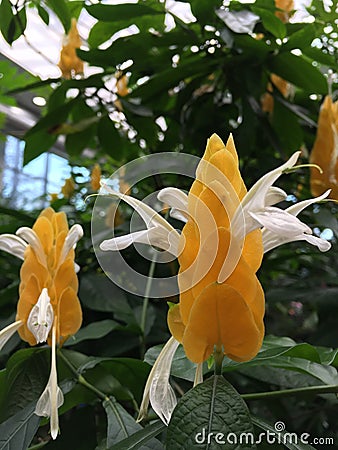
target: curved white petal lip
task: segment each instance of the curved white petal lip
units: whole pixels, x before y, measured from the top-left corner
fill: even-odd
[[[150,400],[151,405],[155,412],[166,425],[168,425],[173,411],[177,403],[176,396],[172,388],[169,383],[170,372],[173,358],[180,343],[173,337],[171,337],[161,351],[153,366],[148,378],[145,388],[139,414],[137,421],[141,421],[146,417],[148,406]]]
[[[115,251],[125,249],[133,243],[142,243],[152,245],[158,247],[171,253],[175,256],[178,256],[178,251],[179,233],[159,214],[149,206],[145,204],[141,201],[132,197],[112,190],[108,187],[106,187],[111,195],[119,198],[127,203],[134,208],[137,213],[141,216],[147,227],[147,229],[133,232],[127,235],[115,237],[104,241],[100,244],[100,249],[104,251],[110,250]]]
[[[158,193],[157,198],[162,202],[168,205],[171,209],[170,216],[180,221],[187,222],[189,216],[188,213],[188,195],[179,189],[172,187],[168,187],[163,189]]]
[[[25,240],[31,247],[40,263],[45,267],[47,267],[47,262],[45,253],[40,240],[35,231],[28,227],[21,227],[16,231],[16,235]]]
[[[3,234],[1,235],[0,236],[0,250],[6,251],[6,252],[11,254],[23,260],[24,258],[24,254],[26,247],[27,249],[27,244],[24,240],[17,236],[12,234]]]
[[[4,346],[16,331],[23,325],[23,321],[19,320],[9,325],[0,331],[0,352]]]
[[[69,252],[72,248],[75,249],[77,243],[83,236],[83,228],[78,224],[74,224],[70,229],[65,239],[65,241],[61,252],[59,264],[60,265],[64,262]]]
[[[330,189],[320,196],[302,201],[295,204],[282,211],[288,223],[284,226],[282,225],[279,230],[273,230],[265,226],[262,231],[264,251],[265,253],[283,244],[295,241],[304,240],[313,245],[323,252],[327,251],[331,248],[331,244],[324,239],[312,235],[312,230],[299,220],[296,217],[299,213],[312,204],[322,201],[330,194]],[[304,228],[302,232],[299,226],[299,233],[295,230],[294,234],[287,233],[288,228],[288,224],[292,222],[296,224],[295,219],[303,225]]]

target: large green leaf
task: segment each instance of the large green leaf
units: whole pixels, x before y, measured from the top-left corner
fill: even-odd
[[[148,426],[136,432],[129,437],[125,439],[114,445],[114,450],[127,450],[148,449],[161,450],[164,446],[158,441],[150,440],[167,428],[162,421],[155,421]]]
[[[64,0],[46,0],[46,5],[52,9],[55,13],[61,22],[64,28],[66,34],[69,31],[71,23],[71,17],[70,12],[68,7],[68,3]]]
[[[34,414],[35,404],[31,404],[20,410],[14,415],[0,425],[0,450],[25,450],[30,444],[39,426],[40,421],[40,417]]]
[[[269,67],[272,72],[310,93],[319,93],[323,94],[327,92],[327,83],[325,78],[319,70],[301,56],[297,56],[291,53],[281,53],[270,58],[269,63]]]
[[[40,349],[30,348],[17,351],[8,361],[6,367],[6,398],[5,400],[7,417],[26,407],[29,403],[36,401],[39,397],[44,389],[47,382],[50,368],[49,363],[50,348]]]
[[[222,6],[222,1],[218,0],[190,0],[191,9],[193,14],[201,25],[210,24],[210,25],[214,24],[216,18],[215,13],[215,9]]]
[[[278,438],[280,437],[280,442],[284,444],[288,449],[293,450],[314,450],[316,449],[306,442],[309,440],[309,434],[305,433],[300,436],[296,438],[294,433],[290,433],[285,430],[285,424],[282,422],[276,422],[274,426],[270,424],[258,417],[252,416],[252,420],[253,424],[265,431],[263,432],[269,433],[270,438],[271,439],[267,442],[277,444],[278,442]],[[264,435],[263,437],[263,443],[264,441]]]
[[[98,4],[86,6],[87,11],[95,18],[101,21],[112,22],[129,21],[134,18],[136,19],[140,17],[140,16],[160,14],[160,12],[144,4],[139,3],[135,4],[130,3],[125,5],[121,4],[115,5],[108,5]],[[136,22],[137,25],[137,19]]]
[[[253,6],[251,9],[255,13],[260,16],[263,24],[264,28],[276,37],[282,39],[286,36],[286,27],[284,23],[271,11],[267,9],[259,8]]]
[[[236,390],[221,376],[213,376],[186,393],[180,400],[174,411],[168,427],[167,438],[167,450],[188,449],[193,448],[199,443],[198,448],[211,450],[216,449],[255,449],[253,430],[249,412],[246,405]],[[252,441],[238,446],[243,433],[251,435]]]
[[[108,425],[107,426],[107,448],[115,446],[115,444],[133,434],[141,429],[141,425],[137,424],[134,418],[128,414],[126,410],[112,397],[104,401],[103,406],[106,412]]]
[[[289,51],[293,49],[299,49],[303,51],[310,47],[313,40],[316,36],[316,30],[314,24],[304,24],[302,28],[294,33],[290,36],[285,44],[281,47],[281,51]]]
[[[74,345],[86,340],[92,340],[99,339],[105,336],[115,329],[121,327],[121,325],[115,321],[110,319],[100,321],[91,323],[85,327],[81,328],[75,335],[70,337],[66,342],[64,346]]]

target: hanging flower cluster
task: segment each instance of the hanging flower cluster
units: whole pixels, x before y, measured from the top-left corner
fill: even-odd
[[[63,394],[57,383],[56,354],[56,344],[62,345],[68,337],[76,333],[82,324],[82,310],[77,296],[78,282],[76,273],[78,268],[74,261],[74,247],[83,234],[82,228],[79,224],[74,225],[69,229],[65,213],[61,212],[57,213],[50,207],[42,211],[32,228],[24,227],[18,229],[16,235],[6,234],[0,235],[0,249],[23,259],[20,275],[19,300],[17,306],[16,321],[4,329],[0,331],[0,350],[12,335],[17,331],[22,339],[33,346],[46,341],[52,348],[51,368],[49,380],[45,389],[37,403],[35,411],[37,415],[50,417],[51,437],[55,439],[59,431],[58,418],[58,408],[63,404]]]
[[[71,26],[69,32],[67,36],[65,36],[63,44],[60,55],[60,59],[58,65],[62,73],[62,76],[67,79],[71,79],[73,77],[78,74],[83,74],[84,70],[84,65],[82,60],[78,57],[76,53],[76,49],[80,48],[82,44],[81,38],[78,32],[77,27],[77,22],[75,18],[72,18],[71,22]]]
[[[328,189],[331,189],[330,198],[338,200],[338,101],[333,102],[331,96],[327,95],[324,100],[319,114],[317,133],[310,157],[310,162],[319,166],[322,170],[321,172],[311,167],[310,177],[311,191],[312,195],[320,195]]]
[[[158,199],[171,207],[171,216],[185,222],[181,235],[159,214],[149,206],[130,196],[105,188],[113,197],[126,201],[142,218],[148,229],[103,241],[99,247],[105,251],[115,251],[123,249],[136,242],[149,244],[169,252],[177,257],[180,265],[178,277],[180,292],[180,302],[169,310],[168,323],[172,336],[162,350],[149,375],[140,409],[139,420],[145,417],[149,401],[157,414],[167,425],[176,404],[176,397],[169,383],[170,367],[176,350],[181,342],[188,358],[197,364],[195,384],[202,380],[202,362],[208,359],[216,350],[237,361],[245,361],[254,357],[260,349],[264,333],[264,294],[256,275],[264,253],[284,243],[300,240],[304,240],[324,251],[330,250],[330,243],[312,234],[312,230],[298,219],[297,215],[308,206],[327,197],[329,190],[319,197],[299,202],[284,210],[274,206],[286,198],[287,194],[273,185],[280,176],[296,164],[300,152],[295,152],[286,163],[263,176],[248,192],[239,172],[237,152],[231,135],[225,146],[217,135],[212,135],[208,142],[205,153],[196,170],[196,179],[192,185],[188,195],[176,188],[164,188],[158,195]]]

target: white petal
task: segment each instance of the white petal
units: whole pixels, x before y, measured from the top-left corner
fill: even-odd
[[[273,186],[271,186],[268,191],[265,198],[265,204],[266,206],[270,206],[278,203],[286,199],[287,195],[287,193],[281,189],[277,187]]]
[[[131,196],[123,194],[119,192],[113,190],[108,186],[104,185],[104,188],[108,191],[111,196],[119,198],[124,201],[132,207],[141,217],[144,221],[147,227],[148,228],[159,225],[165,228],[169,231],[174,229],[164,218],[149,206],[137,199]]]
[[[324,199],[330,194],[331,190],[327,190],[325,193],[320,196],[302,201],[295,204],[287,208],[286,211],[291,214],[295,216],[297,216],[299,213],[312,204],[322,201]]]
[[[24,253],[27,246],[27,244],[24,240],[17,236],[12,234],[4,234],[0,235],[0,250],[3,250],[23,260],[24,258]]]
[[[168,205],[171,209],[170,216],[180,221],[187,222],[188,218],[188,195],[179,189],[171,187],[162,189],[158,194],[157,198],[162,202]]]
[[[248,211],[255,211],[264,207],[267,195],[269,190],[273,184],[282,174],[285,170],[289,169],[295,165],[298,159],[301,152],[298,151],[293,154],[287,162],[275,169],[269,172],[259,179],[254,185],[248,192],[245,196],[242,201],[242,208],[244,208]]]
[[[22,326],[23,322],[20,320],[9,325],[0,331],[0,352],[4,346],[7,342],[18,329]]]
[[[247,34],[252,32],[256,24],[260,19],[257,15],[248,10],[236,11],[230,11],[223,9],[219,9],[215,12],[221,20],[233,31],[236,33],[245,33]]]
[[[49,379],[46,387],[39,399],[36,406],[35,410],[35,414],[42,416],[50,417],[50,429],[52,438],[56,439],[59,431],[58,408],[63,404],[64,400],[63,394],[57,383],[56,354],[56,326],[54,324],[52,334],[52,347],[51,370]]]
[[[71,249],[76,247],[77,242],[82,238],[83,234],[83,230],[81,226],[82,225],[76,224],[72,226],[67,235],[61,252],[59,265],[61,265],[65,260],[68,254]]]
[[[47,289],[43,288],[37,302],[33,307],[29,315],[27,322],[27,326],[28,328],[34,336],[38,344],[44,342],[46,342],[54,320],[54,315],[53,308],[51,304]]]
[[[288,237],[293,237],[297,236],[302,233],[312,234],[312,229],[302,222],[296,217],[290,214],[286,210],[282,210],[278,208],[268,207],[264,210],[256,213],[250,212],[249,214],[263,227],[275,234]]]
[[[104,251],[117,251],[122,250],[134,243],[141,243],[151,245],[167,251],[171,253],[175,256],[177,256],[178,250],[178,241],[179,235],[174,229],[171,233],[160,227],[154,227],[147,230],[142,230],[131,233],[127,235],[117,237],[103,241],[100,245],[100,249]]]
[[[198,365],[197,363],[195,375],[194,382],[193,386],[195,387],[197,385],[203,382],[203,363],[199,363]]]
[[[165,345],[156,360],[148,378],[145,388],[138,418],[138,421],[142,420],[147,414],[148,405],[150,401],[152,407],[156,413],[167,426],[177,402],[175,394],[169,383],[170,372],[173,358],[179,344],[172,336]]]
[[[298,238],[300,239],[298,240],[304,240],[311,244],[312,245],[317,246],[317,247],[321,252],[325,252],[329,250],[331,247],[331,243],[326,240],[319,237],[312,235],[304,234]]]
[[[35,231],[28,227],[20,227],[16,232],[17,235],[25,240],[32,248],[37,258],[41,264],[45,267],[47,267],[47,262],[45,253],[39,238],[35,232]]]
[[[313,245],[317,246],[319,250],[323,252],[327,251],[331,248],[331,244],[327,241],[319,237],[317,237],[311,234],[300,234],[292,237],[288,236],[277,235],[266,229],[264,229],[262,234],[263,238],[264,252],[265,253],[279,246],[290,242],[304,240],[308,242]]]

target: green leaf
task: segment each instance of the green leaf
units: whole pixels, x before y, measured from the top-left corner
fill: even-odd
[[[116,160],[120,160],[123,158],[125,151],[125,143],[118,130],[115,126],[113,121],[106,115],[104,115],[98,124],[98,136],[99,142],[102,147],[103,151],[109,155],[113,156]]]
[[[114,450],[126,450],[149,449],[160,450],[164,447],[159,441],[155,441],[151,438],[153,438],[166,429],[166,427],[162,421],[156,421],[142,429],[141,429],[129,437],[125,439],[114,445]]]
[[[297,56],[290,53],[281,53],[269,59],[269,67],[272,72],[310,93],[319,93],[323,94],[327,93],[327,83],[325,78],[319,70],[310,63],[300,56]]]
[[[9,415],[17,412],[32,402],[36,401],[39,397],[44,389],[48,379],[49,369],[49,360],[50,348],[44,348],[42,349],[30,348],[17,351],[8,361],[6,367],[6,413]]]
[[[67,34],[70,28],[71,24],[71,17],[70,12],[68,8],[67,2],[64,0],[46,0],[46,5],[52,9],[55,13],[61,22],[64,28],[66,34]]]
[[[34,413],[35,407],[35,402],[33,405],[29,405],[24,408],[19,410],[15,415],[11,417],[0,425],[0,450],[16,450],[28,448],[39,426],[40,418]]]
[[[24,164],[28,163],[46,151],[47,151],[53,146],[57,139],[57,136],[49,133],[45,130],[32,134],[26,135],[24,139],[25,140],[24,159]]]
[[[17,14],[13,14],[12,4],[11,4],[10,0],[2,0],[0,7],[0,30],[3,36],[7,42],[11,45],[14,41],[20,37],[25,30],[27,24],[27,20],[25,7],[22,7]]]
[[[297,439],[297,443],[293,443],[295,439],[294,433],[290,433],[284,430],[277,433],[275,426],[268,423],[260,418],[255,416],[251,416],[253,424],[267,432],[273,433],[273,435],[276,439],[277,444],[277,439],[279,434],[282,438],[281,441],[288,449],[293,450],[317,450],[309,444],[303,443],[298,441],[301,439]],[[309,435],[306,432],[304,438],[308,440]],[[280,425],[283,427],[284,423],[280,422]]]
[[[252,443],[247,445],[243,443],[240,448],[243,449],[255,449],[253,430],[249,412],[245,403],[235,389],[221,376],[213,376],[186,393],[181,399],[175,409],[168,427],[167,438],[167,450],[175,450],[179,448],[192,448],[196,447],[210,450],[215,449],[229,449],[239,448],[238,446],[234,447],[234,444],[227,441],[227,437],[231,432],[232,442],[236,439],[240,440],[241,433],[252,433]]]
[[[77,344],[80,342],[87,340],[92,340],[99,339],[105,336],[115,329],[122,326],[115,321],[108,319],[97,322],[93,322],[86,326],[82,328],[73,336],[68,339],[63,347]]]
[[[143,4],[130,4],[132,3],[124,5],[123,4],[113,5],[106,5],[98,4],[86,6],[87,11],[94,17],[99,20],[107,22],[125,21],[129,22],[133,18],[137,19],[138,17],[146,15],[153,15],[160,14],[160,12]],[[137,24],[137,20],[135,23]]]
[[[284,149],[289,153],[292,151],[296,151],[300,147],[303,142],[303,132],[295,114],[289,109],[281,103],[275,100],[274,107],[272,117],[272,124]],[[277,94],[277,97],[281,96]]]
[[[255,13],[261,17],[264,28],[272,34],[277,38],[283,39],[286,35],[286,27],[284,23],[277,17],[275,15],[272,11],[266,10],[268,9],[258,8],[253,6],[251,9]]]
[[[47,26],[49,25],[49,14],[47,10],[43,8],[40,4],[37,4],[38,13],[40,17]]]
[[[220,0],[190,0],[191,9],[193,14],[198,20],[201,25],[209,24],[213,24],[215,21],[215,9],[223,5]]]
[[[316,36],[316,30],[314,24],[304,24],[302,28],[291,35],[286,43],[281,47],[281,51],[289,51],[297,48],[303,51],[310,47],[313,40]]]
[[[107,415],[107,448],[111,447],[123,439],[131,435],[135,432],[140,430],[141,426],[137,424],[134,418],[128,414],[126,410],[112,397],[110,397],[109,400],[104,400],[103,405]]]

